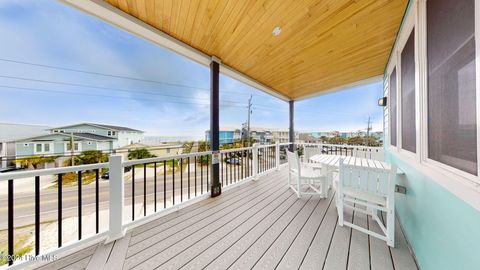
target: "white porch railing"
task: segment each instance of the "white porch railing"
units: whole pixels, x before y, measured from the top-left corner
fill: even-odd
[[[195,153],[125,161],[122,155],[112,155],[107,163],[48,169],[0,173],[0,185],[5,185],[6,192],[0,194],[6,202],[3,212],[0,208],[0,215],[7,218],[0,222],[0,230],[6,230],[8,246],[4,253],[10,267],[24,266],[27,262],[24,256],[18,256],[16,244],[19,237],[15,232],[20,227],[33,226],[34,235],[32,241],[35,246],[30,253],[36,256],[48,256],[77,246],[87,241],[106,239],[110,241],[123,237],[126,229],[134,227],[208,197],[211,181],[211,152]],[[282,154],[289,143],[267,145],[255,145],[251,147],[224,150],[220,151],[220,181],[224,190],[249,179],[256,179],[261,175],[277,169],[283,163]],[[42,232],[44,222],[56,224],[56,234]],[[15,208],[19,203],[32,205],[27,214],[23,209]],[[75,237],[65,237],[71,230],[75,231]],[[70,186],[65,186],[67,177],[69,182],[75,182]],[[46,208],[55,210],[46,212]],[[108,177],[108,181],[101,179]],[[31,190],[28,186],[35,186]]]
[[[307,143],[299,143],[295,144],[297,148],[299,147],[303,148],[303,158],[307,163],[311,156],[318,154],[330,154],[348,156],[352,156],[383,161],[384,159],[384,147],[373,147],[357,145],[343,145],[327,144],[319,143],[321,144]]]
[[[15,232],[19,227],[32,226],[34,230],[32,256],[48,256],[77,246],[87,241],[106,239],[110,241],[123,237],[125,230],[139,225],[208,197],[211,183],[211,152],[195,153],[125,161],[122,155],[112,155],[107,163],[27,171],[0,173],[0,191],[5,190],[0,195],[7,206],[0,210],[0,215],[8,218],[0,221],[0,230],[7,230],[8,249],[4,251],[9,265],[22,266],[28,262],[18,255],[14,246],[18,237]],[[261,175],[277,169],[286,162],[286,150],[291,143],[277,143],[268,145],[254,145],[250,147],[225,150],[220,151],[220,170],[219,179],[224,190],[250,179],[256,179]],[[314,154],[333,154],[361,156],[366,158],[383,159],[383,148],[356,146],[300,143],[294,146],[303,149],[304,158],[308,160]],[[42,232],[40,225],[45,222],[56,223],[56,235]],[[27,197],[30,198],[30,209],[25,215],[24,210],[14,209],[18,202],[24,204]],[[57,242],[55,246],[44,246],[41,239],[56,237],[56,241],[51,239],[45,242]],[[74,236],[67,239],[65,230],[72,231],[72,227],[76,226]],[[45,178],[51,187],[42,187]],[[65,187],[67,179],[75,184]],[[101,177],[105,178],[108,172],[109,181],[102,181]],[[47,208],[51,211],[41,210]]]

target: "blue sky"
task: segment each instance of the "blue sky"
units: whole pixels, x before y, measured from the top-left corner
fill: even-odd
[[[19,1],[1,0],[0,5],[0,34],[2,38],[0,54],[0,122],[34,124],[54,126],[80,122],[94,122],[127,126],[144,130],[151,136],[191,136],[202,137],[205,130],[209,128],[209,72],[207,68],[109,25],[55,1]],[[296,130],[307,131],[329,130],[352,131],[365,128],[368,115],[372,117],[374,131],[382,129],[382,109],[376,105],[376,100],[383,95],[381,82],[303,101],[296,102]],[[220,122],[221,128],[240,127],[247,117],[248,96],[253,95],[252,126],[279,128],[288,128],[288,104],[253,88],[225,76],[221,76],[220,86],[221,96]]]

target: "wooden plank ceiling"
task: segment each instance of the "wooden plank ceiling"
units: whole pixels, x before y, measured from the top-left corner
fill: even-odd
[[[215,55],[225,64],[245,74],[263,84],[293,99],[314,95],[333,88],[382,75],[403,16],[408,0],[209,0],[106,0],[109,4],[141,20],[175,38],[209,55]],[[274,36],[271,31],[278,25],[282,30],[280,35]]]

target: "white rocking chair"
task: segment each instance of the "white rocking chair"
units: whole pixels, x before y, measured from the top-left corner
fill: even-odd
[[[291,189],[296,193],[299,198],[303,195],[319,195],[323,198],[327,198],[328,185],[326,168],[322,167],[316,168],[300,163],[297,153],[294,153],[290,151],[287,151],[288,165],[289,169],[288,174],[288,184]],[[296,180],[293,183],[292,180]]]
[[[339,217],[338,224],[341,226],[345,225],[387,242],[389,246],[394,247],[394,230],[395,226],[394,197],[396,166],[392,165],[390,171],[344,164],[340,159],[340,175],[337,187],[337,208]],[[383,233],[383,235],[351,223],[344,220],[344,208],[347,207],[359,212],[369,215],[377,222]],[[387,220],[385,226],[378,215],[380,211],[386,212]],[[364,206],[365,208],[360,208],[357,206]],[[352,204],[346,204],[347,202]]]

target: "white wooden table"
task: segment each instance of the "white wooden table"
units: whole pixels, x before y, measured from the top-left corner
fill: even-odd
[[[331,169],[338,169],[340,164],[340,159],[343,159],[345,164],[377,169],[390,170],[391,166],[387,163],[381,161],[363,158],[349,156],[331,155],[321,154],[311,156],[310,161],[318,163],[325,165]]]

